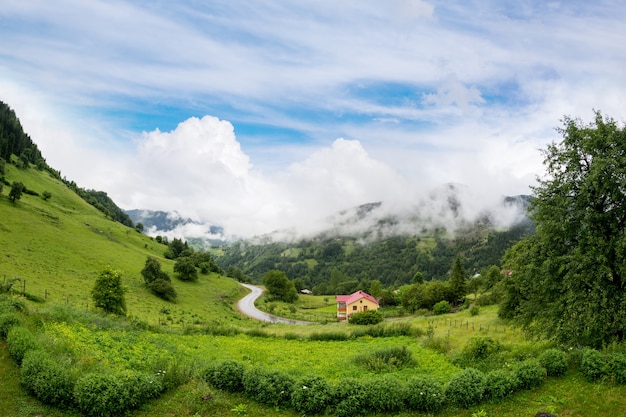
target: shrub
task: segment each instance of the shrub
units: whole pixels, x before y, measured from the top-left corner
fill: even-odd
[[[608,372],[608,365],[605,357],[598,351],[594,349],[585,349],[583,352],[580,368],[582,375],[589,381],[595,381],[607,376]]]
[[[365,389],[367,410],[377,413],[390,412],[388,413],[400,411],[404,404],[405,392],[403,386],[397,378],[389,376],[383,376],[365,381],[364,387]]]
[[[541,366],[538,361],[530,359],[520,363],[515,368],[515,374],[518,384],[518,388],[523,389],[531,389],[540,386],[544,381],[546,377],[546,369]]]
[[[407,382],[405,397],[405,402],[408,409],[416,411],[429,413],[433,413],[439,410],[443,404],[444,400],[444,391],[442,385],[428,377],[415,377]]]
[[[121,315],[125,315],[126,311],[126,303],[124,294],[127,290],[122,284],[122,275],[120,271],[116,271],[107,266],[103,270],[97,278],[91,293],[95,306],[102,309],[106,312]]]
[[[63,408],[70,407],[73,403],[74,378],[67,368],[54,361],[47,353],[42,350],[29,350],[24,356],[21,368],[21,384],[30,391],[42,402],[48,404]]]
[[[463,349],[463,355],[465,359],[470,361],[483,360],[495,353],[501,350],[502,347],[500,343],[490,337],[472,337]]]
[[[37,340],[33,334],[25,328],[21,326],[12,326],[8,332],[6,340],[9,350],[9,354],[18,365],[21,365],[24,356],[28,351],[40,348],[40,346]]]
[[[166,301],[175,301],[177,297],[177,294],[175,289],[170,282],[162,279],[157,279],[147,284],[148,289],[154,294],[158,297]]]
[[[192,366],[179,363],[175,358],[169,360],[163,359],[159,360],[152,368],[153,370],[153,374],[157,376],[162,386],[163,391],[167,391],[185,384],[192,379],[193,371]]]
[[[127,371],[119,374],[107,373],[92,373],[84,375],[76,383],[74,391],[75,400],[79,410],[85,415],[107,417],[120,416],[140,406],[150,399],[155,398],[162,392],[162,386],[156,377],[131,371]]]
[[[350,324],[361,325],[372,325],[377,324],[382,322],[384,318],[381,312],[377,310],[370,310],[351,314],[349,317],[348,321]]]
[[[374,372],[388,372],[400,369],[413,363],[412,354],[405,346],[401,347],[396,347],[375,351],[371,353],[358,356],[354,359],[357,363],[362,365],[367,369]]]
[[[205,373],[205,380],[216,388],[225,390],[231,392],[242,392],[244,388],[242,381],[244,373],[244,366],[240,363],[233,360],[227,360],[211,366]]]
[[[504,398],[512,394],[517,389],[518,383],[516,375],[509,371],[501,370],[495,370],[488,373],[485,377],[485,398],[496,400]]]
[[[413,336],[421,336],[422,330],[418,328],[414,328],[411,323],[405,322],[397,322],[389,324],[381,323],[363,328],[356,329],[351,332],[351,337],[358,337],[369,336],[377,338],[380,337]]]
[[[242,379],[244,392],[256,401],[260,403],[275,406],[283,406],[289,404],[294,386],[294,382],[291,377],[281,372],[259,368],[251,368],[245,370]]]
[[[291,405],[296,411],[307,415],[316,414],[323,414],[326,410],[333,402],[333,392],[332,388],[326,380],[320,377],[306,377],[295,384],[291,399]]]
[[[366,414],[368,410],[368,402],[366,385],[363,381],[352,378],[349,378],[342,380],[336,390],[336,398],[337,404],[334,415],[338,417],[346,417]]]
[[[615,352],[610,354],[608,358],[608,363],[609,373],[612,377],[615,383],[620,384],[626,384],[626,355],[622,353]]]
[[[268,338],[272,336],[272,334],[262,329],[255,328],[245,331],[246,336],[255,337]]]
[[[476,316],[480,313],[480,309],[478,305],[474,304],[472,306],[469,311],[471,316]]]
[[[348,336],[345,332],[314,332],[309,335],[309,340],[316,341],[343,341],[348,340]]]
[[[450,304],[447,300],[443,300],[438,302],[434,305],[432,309],[434,314],[437,315],[445,314],[450,313],[452,309]]]
[[[483,373],[473,368],[467,368],[453,376],[445,390],[446,398],[454,405],[466,408],[478,403],[482,400],[485,389],[485,377]]]
[[[5,313],[0,315],[0,339],[6,340],[9,330],[14,326],[20,324],[19,318],[13,313]]]
[[[540,365],[546,369],[548,376],[558,376],[562,375],[567,371],[568,365],[568,359],[566,353],[558,349],[548,349],[542,353],[539,357],[539,361]]]

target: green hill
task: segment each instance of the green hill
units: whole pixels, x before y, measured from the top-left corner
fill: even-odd
[[[238,316],[230,305],[239,295],[239,286],[235,281],[215,274],[202,275],[196,283],[183,282],[173,278],[173,284],[178,294],[177,303],[168,303],[156,297],[146,289],[140,272],[148,255],[161,260],[163,270],[173,276],[173,261],[162,258],[167,247],[131,228],[112,220],[80,197],[65,184],[47,171],[34,168],[21,169],[11,164],[5,164],[5,183],[22,182],[29,191],[13,204],[9,199],[10,186],[4,185],[0,200],[0,279],[9,280],[19,276],[19,289],[49,303],[65,303],[86,309],[92,303],[90,293],[96,276],[107,265],[123,272],[124,282],[128,289],[126,296],[129,316],[151,323],[160,322],[160,311],[169,310],[172,324],[204,322],[211,320],[237,320]],[[42,197],[45,191],[52,196],[47,200]]]

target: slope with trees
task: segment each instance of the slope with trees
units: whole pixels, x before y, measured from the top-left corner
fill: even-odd
[[[441,230],[422,236],[396,236],[361,244],[353,237],[317,238],[291,243],[272,242],[268,243],[237,242],[220,249],[215,261],[224,269],[236,268],[254,281],[258,281],[269,270],[281,270],[292,280],[299,280],[308,288],[319,294],[332,294],[349,292],[350,286],[365,288],[373,281],[378,281],[387,288],[411,284],[417,273],[425,281],[448,279],[453,260],[462,253],[463,268],[472,275],[491,265],[498,265],[506,249],[516,242],[534,232],[532,223],[524,221],[506,230],[497,230],[491,227],[488,222],[480,222],[458,231],[453,237]]]

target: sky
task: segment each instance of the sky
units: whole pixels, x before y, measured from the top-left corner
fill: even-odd
[[[560,138],[556,129],[565,115],[591,122],[597,109],[623,123],[626,98],[626,2],[618,1],[384,0],[268,0],[164,1],[0,0],[0,99],[12,107],[50,165],[82,187],[105,191],[123,209],[175,210],[198,221],[223,226],[230,234],[249,236],[288,227],[312,228],[337,211],[380,200],[393,209],[414,207],[434,189],[450,182],[466,186],[472,201],[488,205],[506,195],[528,194],[544,171],[540,149]]]

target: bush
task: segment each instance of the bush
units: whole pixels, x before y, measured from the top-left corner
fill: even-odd
[[[19,318],[13,313],[5,313],[0,315],[0,337],[2,340],[6,340],[9,330],[14,326],[20,324]]]
[[[419,336],[424,332],[419,328],[414,327],[409,322],[396,322],[389,324],[381,323],[363,328],[356,329],[351,332],[350,336],[355,338],[358,337],[369,336],[377,338],[380,337],[413,336]]]
[[[496,400],[504,398],[512,394],[518,388],[518,382],[515,374],[511,372],[503,370],[496,370],[488,373],[485,377],[485,398]]]
[[[367,369],[374,372],[390,372],[395,371],[409,365],[413,364],[412,353],[404,346],[402,347],[396,347],[375,351],[371,353],[357,356],[355,360],[357,363],[362,365]]]
[[[500,343],[490,337],[472,337],[464,347],[462,353],[464,358],[469,361],[476,361],[483,360],[495,353],[499,352],[502,347]]]
[[[73,403],[74,378],[67,368],[54,361],[47,353],[42,350],[29,350],[24,356],[21,368],[21,384],[35,395],[41,402],[63,408],[69,408]]]
[[[478,305],[474,304],[472,306],[469,311],[471,316],[476,316],[480,313],[480,309]]]
[[[337,332],[314,332],[309,335],[309,340],[316,341],[344,341],[349,339],[347,333],[335,331]]]
[[[518,384],[518,388],[523,389],[531,389],[540,386],[544,381],[546,377],[546,369],[541,366],[538,361],[530,359],[520,363],[515,368],[515,374]]]
[[[164,359],[158,360],[156,364],[151,367],[153,370],[153,374],[157,376],[162,386],[163,391],[171,390],[187,383],[192,379],[193,371],[193,366],[182,364],[176,358],[168,360]]]
[[[609,365],[610,373],[614,380],[618,384],[626,384],[626,355],[621,353],[612,353],[609,357]]]
[[[414,411],[429,413],[434,413],[442,407],[444,400],[444,392],[443,388],[439,383],[432,379],[427,377],[415,377],[407,382],[405,397],[405,403],[407,408]]]
[[[437,303],[433,306],[432,310],[435,315],[438,315],[450,313],[452,309],[450,304],[447,300],[442,300]]]
[[[372,325],[377,324],[382,322],[384,318],[382,315],[382,313],[377,310],[370,310],[351,314],[348,319],[349,324],[362,325]]]
[[[542,353],[539,357],[539,364],[545,368],[548,376],[558,376],[562,375],[567,371],[568,365],[568,358],[566,353],[558,349],[548,349]]]
[[[333,404],[334,397],[332,388],[326,380],[320,377],[307,377],[297,382],[291,395],[291,405],[296,411],[307,415],[318,414],[323,414],[329,406]]]
[[[267,370],[260,368],[251,368],[244,371],[242,381],[245,393],[259,403],[275,406],[282,406],[289,405],[294,385],[293,379],[289,376],[283,373],[277,371]]]
[[[162,386],[156,377],[131,371],[117,374],[109,373],[92,373],[84,375],[76,383],[74,391],[75,400],[79,410],[85,415],[107,417],[121,416],[133,409],[137,408],[150,399],[158,397],[162,390]]]
[[[585,349],[583,352],[580,370],[583,375],[587,380],[592,382],[608,376],[608,365],[605,357],[598,351],[594,349]]]
[[[389,376],[382,376],[370,380],[366,380],[364,385],[366,397],[366,409],[378,413],[389,413],[396,412],[402,409],[404,404],[405,392],[403,386],[397,378]]]
[[[216,388],[225,390],[231,392],[242,392],[244,388],[242,380],[244,373],[244,366],[240,363],[233,360],[227,360],[210,367],[205,373],[205,380],[210,384]]]
[[[97,278],[91,293],[93,299],[96,307],[103,309],[105,312],[120,315],[125,315],[126,311],[126,303],[124,294],[127,290],[122,284],[122,276],[120,271],[116,271],[107,266],[103,270]]]
[[[34,335],[24,327],[20,326],[12,326],[8,332],[6,340],[9,350],[9,354],[18,365],[21,365],[24,355],[30,350],[39,349],[40,345]]]
[[[485,377],[483,373],[473,368],[467,368],[453,376],[445,390],[446,398],[454,405],[466,408],[478,403],[482,400],[485,389]]]
[[[336,398],[337,404],[334,415],[337,417],[346,417],[358,415],[365,415],[368,411],[368,392],[366,388],[366,384],[363,381],[352,378],[349,378],[342,380],[336,390]]]
[[[175,289],[170,282],[162,279],[157,279],[147,284],[148,289],[154,294],[158,297],[166,301],[175,301],[177,297],[177,294]]]

